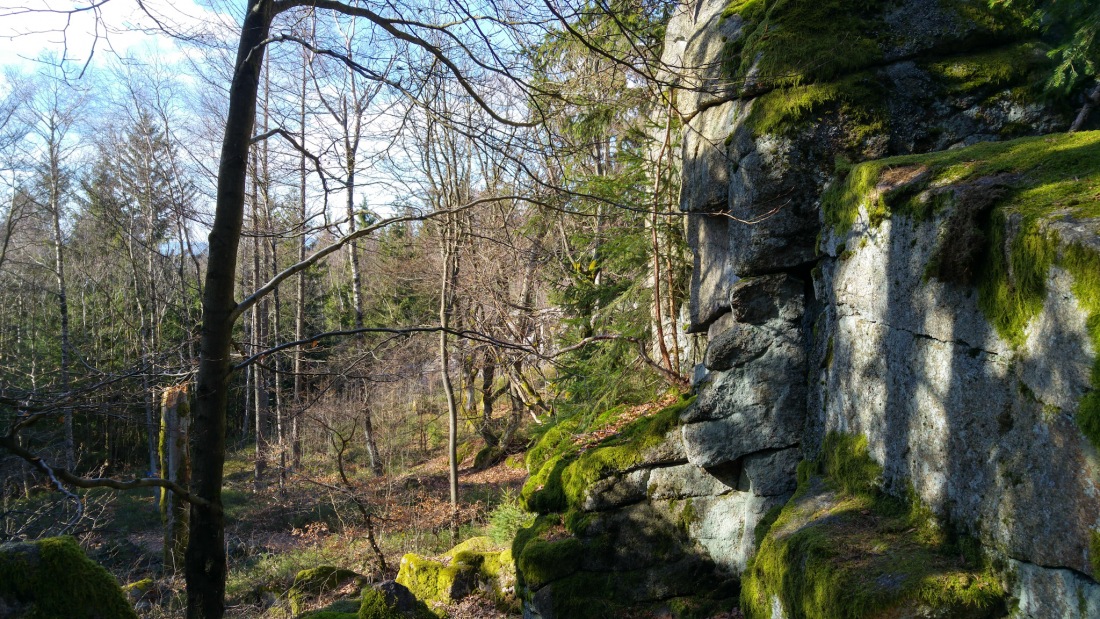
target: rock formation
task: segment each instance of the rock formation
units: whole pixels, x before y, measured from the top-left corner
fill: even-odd
[[[847,500],[893,501],[944,538],[923,550],[942,558],[949,548],[967,548],[972,566],[957,568],[977,597],[946,595],[939,611],[903,572],[866,583],[874,612],[894,608],[892,616],[1100,617],[1100,260],[1100,132],[1067,133],[1076,100],[1043,95],[1042,84],[1051,69],[1047,45],[1018,6],[961,0],[770,2],[701,0],[679,10],[669,25],[664,56],[682,119],[682,207],[694,255],[689,330],[709,336],[704,366],[696,371],[696,399],[652,439],[628,438],[634,457],[534,458],[528,505],[543,514],[515,552],[528,617],[607,616],[594,600],[614,599],[621,604],[665,604],[713,588],[711,599],[737,596],[743,578],[748,616],[829,617],[834,609],[811,609],[797,571],[785,572],[782,561],[810,561],[809,546],[787,543],[806,532],[844,544],[820,518]],[[837,491],[845,473],[825,466],[829,441],[860,441],[864,494]],[[902,558],[917,542],[893,537],[864,551]],[[752,564],[762,542],[769,567]],[[856,521],[873,539],[876,524]],[[973,600],[982,613],[965,615]]]

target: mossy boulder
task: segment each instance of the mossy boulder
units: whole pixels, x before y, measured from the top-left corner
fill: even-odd
[[[90,560],[72,537],[58,537],[23,543],[11,543],[0,545],[0,616],[27,619],[55,619],[61,617],[76,619],[114,619],[137,618],[136,614],[116,580],[103,568]]]
[[[980,618],[1005,616],[1005,595],[1000,578],[985,561],[976,542],[963,536],[952,536],[915,497],[895,498],[878,489],[882,470],[868,455],[865,437],[832,433],[826,438],[821,457],[800,467],[800,487],[787,506],[761,525],[762,544],[742,579],[741,608],[749,619],[770,619],[778,606],[791,619],[833,619],[863,617],[927,616]]]
[[[406,619],[407,615],[401,612],[394,601],[387,598],[384,592],[378,589],[370,588],[363,592],[361,603],[356,619]]]
[[[367,581],[364,577],[351,570],[332,566],[320,566],[298,572],[291,587],[288,591],[287,596],[292,612],[296,615],[302,612],[305,603],[310,600],[322,595],[336,591],[348,585],[360,586]]]
[[[319,610],[308,612],[300,616],[300,619],[358,619],[359,610],[361,605],[359,600],[353,599],[345,599],[343,600],[338,600]]]
[[[515,609],[518,605],[515,594],[516,568],[510,550],[503,550],[488,537],[475,537],[460,543],[443,555],[440,560],[433,560],[411,553],[405,555],[402,559],[396,582],[408,588],[417,599],[431,606],[451,603],[477,592],[494,602],[498,607]]]
[[[472,467],[473,471],[482,471],[487,469],[503,460],[506,454],[504,450],[498,446],[486,446],[479,450],[475,455]]]
[[[677,437],[669,440],[669,434],[678,424],[681,416],[694,402],[694,397],[684,397],[663,409],[630,422],[582,451],[574,441],[575,434],[599,435],[603,428],[613,425],[626,409],[621,407],[608,410],[586,426],[580,420],[570,419],[547,431],[528,453],[527,464],[532,473],[521,492],[521,505],[527,510],[539,513],[563,512],[569,509],[581,509],[593,484],[599,480],[643,466],[681,460],[684,456]]]

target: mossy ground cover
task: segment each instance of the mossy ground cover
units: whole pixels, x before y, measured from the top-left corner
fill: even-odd
[[[761,546],[742,578],[741,609],[749,619],[772,618],[772,601],[778,598],[791,619],[855,619],[915,605],[959,613],[951,616],[983,617],[1003,607],[1004,593],[995,574],[983,562],[975,544],[966,538],[950,536],[913,497],[898,499],[878,490],[881,468],[868,456],[866,438],[832,433],[826,437],[822,457],[800,467],[798,491],[782,511],[761,523]]]
[[[1092,220],[1100,218],[1100,132],[1093,131],[1018,139],[1006,142],[986,143],[952,151],[884,159],[857,165],[823,197],[823,217],[835,234],[845,235],[855,223],[862,207],[869,214],[879,213],[881,218],[899,214],[924,220],[946,207],[961,208],[958,202],[968,185],[988,195],[995,179],[998,199],[990,205],[990,214],[980,220],[985,247],[974,252],[973,283],[979,291],[979,305],[1000,336],[1016,347],[1025,343],[1027,324],[1043,309],[1048,272],[1053,265],[1066,270],[1072,275],[1074,296],[1088,315],[1087,323],[1093,350],[1100,351],[1100,258],[1094,250],[1075,244],[1065,244],[1043,226],[1043,222],[1061,218]],[[1092,390],[1081,399],[1076,419],[1084,434],[1100,450],[1100,354],[1092,371]],[[907,183],[884,183],[890,175],[905,177]]]

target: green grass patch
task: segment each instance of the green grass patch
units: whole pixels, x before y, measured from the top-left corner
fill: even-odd
[[[882,469],[868,456],[866,438],[829,433],[820,459],[800,467],[799,490],[769,526],[756,556],[750,561],[742,580],[741,609],[749,619],[772,618],[772,599],[779,598],[790,619],[836,619],[875,616],[911,605],[927,605],[935,611],[949,611],[979,617],[1003,606],[1004,593],[993,570],[982,562],[974,542],[947,534],[913,495],[900,499],[884,494],[878,487]]]

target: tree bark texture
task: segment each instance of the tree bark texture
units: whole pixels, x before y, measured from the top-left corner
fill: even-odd
[[[274,13],[273,3],[268,0],[248,0],[229,95],[229,104],[219,166],[215,217],[209,237],[209,261],[203,298],[203,314],[192,438],[193,467],[190,492],[209,502],[208,507],[191,503],[189,541],[186,554],[187,618],[192,619],[220,619],[224,614],[224,597],[227,568],[224,539],[224,515],[221,496],[225,455],[227,398],[231,368],[230,356],[237,256],[242,227],[250,140],[254,126],[264,47]]]

